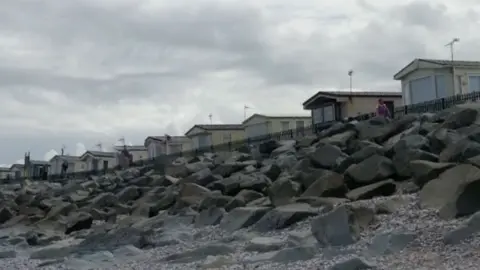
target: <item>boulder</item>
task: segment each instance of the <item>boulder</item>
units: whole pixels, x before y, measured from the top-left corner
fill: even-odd
[[[310,159],[312,164],[320,168],[329,169],[333,169],[340,165],[348,156],[347,154],[343,153],[339,147],[330,144],[326,144],[319,147],[310,155]]]
[[[270,200],[273,205],[278,206],[284,205],[290,203],[292,198],[300,194],[301,190],[301,185],[298,183],[293,181],[286,177],[282,177],[284,178],[279,179],[272,184],[268,189],[268,193]]]
[[[426,160],[413,160],[409,162],[412,172],[414,183],[420,187],[422,187],[431,180],[436,178],[442,173],[446,170],[451,168],[456,165],[453,163],[439,163]]]
[[[374,214],[373,210],[353,208],[345,206],[339,206],[333,210],[314,219],[311,224],[311,230],[313,235],[317,240],[320,245],[327,246],[346,246],[354,243],[359,240],[360,232],[374,221]]]
[[[318,179],[309,186],[301,196],[304,197],[314,196],[323,197],[343,197],[347,191],[347,188],[344,181],[343,175],[333,172],[326,173],[322,173]]]
[[[377,155],[376,154],[371,156],[365,160],[355,165],[350,166],[346,171],[346,175],[353,180],[354,184],[356,184],[352,186],[365,185],[370,184],[376,182],[387,179],[395,175],[395,169],[391,160],[383,156]]]
[[[248,227],[254,224],[264,216],[271,208],[269,207],[240,207],[234,209],[227,214],[222,220],[220,224],[220,228],[230,232],[238,230],[244,228]]]
[[[382,233],[375,236],[369,248],[370,252],[371,252],[377,255],[388,255],[402,251],[404,249],[416,239],[416,234],[412,233],[396,232],[385,232],[387,233]]]
[[[314,208],[307,204],[297,203],[295,204],[290,204],[277,207],[268,212],[264,215],[255,223],[254,228],[255,231],[263,232],[267,232],[273,230],[282,229],[290,226],[309,217],[318,215],[319,211],[318,209]]]
[[[388,196],[393,195],[396,191],[396,185],[393,180],[389,179],[375,183],[365,186],[354,189],[350,191],[346,194],[346,197],[351,200],[363,200],[370,199],[375,197],[384,196]]]
[[[432,180],[425,184],[420,193],[420,202],[422,207],[427,208],[435,208],[439,210],[441,218],[452,218],[470,215],[480,210],[480,200],[477,198],[480,193],[480,169],[470,164],[460,164],[443,172],[438,178]]]
[[[221,222],[222,218],[226,215],[226,211],[222,208],[212,207],[209,208],[204,210],[200,212],[198,216],[196,216],[195,221],[195,227],[199,227],[217,225]]]

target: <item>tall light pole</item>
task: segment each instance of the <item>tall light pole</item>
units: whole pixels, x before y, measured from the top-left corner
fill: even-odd
[[[212,118],[213,116],[211,112],[208,117],[209,117],[210,121],[210,124],[213,124]]]
[[[99,150],[100,151],[102,151],[103,147],[102,148],[102,143],[100,142],[95,145]]]
[[[244,121],[246,118],[248,108],[249,110],[250,108],[250,107],[246,105],[244,105]]]
[[[451,57],[452,64],[453,66],[454,56],[454,44],[460,41],[460,39],[458,38],[453,38],[452,41],[451,41],[444,46],[446,47],[450,47]]]
[[[350,89],[350,94],[352,94],[353,90],[353,79],[352,81],[353,74],[353,70],[349,70],[348,73],[349,77]]]
[[[122,146],[125,146],[126,144],[125,137],[122,136],[122,137],[117,140],[122,143]]]
[[[453,38],[452,41],[446,44],[445,47],[450,47],[451,56],[451,60],[452,78],[453,78],[452,83],[453,91],[451,91],[455,94],[460,94],[461,85],[459,85],[460,89],[459,89],[458,93],[456,93],[455,88],[455,84],[456,78],[455,74],[454,61],[454,44],[460,41],[460,39],[458,38]]]

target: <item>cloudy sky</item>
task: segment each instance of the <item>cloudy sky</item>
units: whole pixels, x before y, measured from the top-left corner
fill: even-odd
[[[253,107],[250,113],[283,114],[303,114],[301,103],[318,90],[348,88],[347,70],[354,69],[354,88],[365,90],[392,91],[399,90],[399,83],[392,80],[393,74],[414,58],[449,58],[449,50],[443,46],[455,36],[462,40],[456,47],[456,58],[480,60],[479,42],[480,6],[477,0],[392,1],[388,0],[349,0],[327,1],[305,0],[175,0],[1,0],[0,12],[0,164],[11,164],[22,158],[25,151],[30,151],[33,159],[49,158],[65,144],[69,154],[80,154],[100,142],[107,148],[123,135],[129,143],[141,144],[147,135],[182,134],[194,124],[209,123],[208,115],[212,112],[214,123],[238,123],[243,120],[243,104]]]

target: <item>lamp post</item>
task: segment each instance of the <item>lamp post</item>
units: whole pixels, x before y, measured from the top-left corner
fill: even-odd
[[[248,108],[249,110],[250,108],[250,107],[246,105],[244,105],[244,121],[246,118]]]
[[[349,80],[350,90],[350,94],[352,94],[353,88],[353,79],[352,81],[353,74],[353,70],[349,70],[348,72]]]
[[[460,39],[458,38],[453,38],[452,41],[451,41],[444,46],[446,47],[450,47],[451,57],[452,64],[453,66],[454,56],[454,44],[460,41]]]
[[[444,46],[446,47],[450,47],[451,59],[452,79],[453,94],[458,94],[456,93],[455,88],[455,84],[456,78],[455,74],[454,61],[454,44],[460,41],[460,39],[458,38],[453,38],[452,41],[451,41]],[[461,94],[459,90],[458,93],[459,94]],[[461,88],[461,85],[458,86]]]

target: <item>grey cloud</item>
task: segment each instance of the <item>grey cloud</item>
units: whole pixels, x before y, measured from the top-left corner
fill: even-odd
[[[57,136],[50,134],[33,134],[29,135],[23,134],[19,134],[15,136],[10,136],[0,135],[3,155],[0,156],[4,161],[3,163],[12,163],[18,159],[23,159],[24,153],[30,151],[32,159],[43,160],[44,158],[44,154],[50,150],[53,149],[59,152],[64,143],[67,147],[67,152],[75,154],[76,144],[77,142],[81,141],[85,142],[86,146],[89,148],[93,147],[96,142],[95,137],[89,137],[87,133],[83,136],[77,136],[77,137],[70,135]],[[20,141],[24,144],[19,144]]]
[[[442,4],[434,4],[424,1],[416,1],[408,4],[395,9],[392,15],[397,16],[402,23],[406,26],[419,26],[424,27],[430,31],[434,31],[441,30],[453,22],[451,18],[446,14],[447,10],[446,6]]]
[[[8,103],[0,107],[0,120],[9,118],[25,125],[24,130],[4,130],[0,132],[1,151],[0,162],[7,163],[19,158],[27,146],[40,158],[61,141],[73,150],[78,141],[91,148],[99,140],[109,142],[120,136],[124,136],[133,143],[142,143],[146,135],[181,134],[194,124],[206,122],[208,113],[214,114],[214,119],[226,123],[239,122],[244,118],[241,103],[252,104],[258,111],[277,113],[297,108],[301,110],[300,102],[318,89],[348,88],[347,70],[355,69],[354,82],[356,87],[372,90],[399,90],[399,83],[392,80],[392,75],[415,57],[436,57],[453,31],[479,22],[472,11],[464,15],[451,15],[445,6],[420,1],[388,7],[375,6],[372,1],[355,1],[356,7],[347,6],[333,11],[308,1],[291,2],[277,1],[266,7],[248,5],[243,2],[223,1],[166,1],[159,4],[162,8],[140,9],[138,1],[104,4],[100,1],[54,1],[4,0],[0,12],[0,36],[19,38],[19,52],[22,46],[29,47],[30,55],[0,50],[0,96],[13,96],[12,104],[40,105],[31,113],[43,114],[45,121],[55,121],[55,117],[62,118],[62,122],[78,125],[72,115],[82,117],[83,123],[99,121],[89,111],[102,105],[108,110],[115,108],[121,100],[144,102],[158,106],[160,110],[151,112],[166,115],[158,125],[149,123],[134,129],[116,126],[109,136],[85,127],[83,134],[72,133],[68,130],[48,133],[28,126],[40,118],[26,112],[18,112]],[[315,30],[310,35],[302,36],[300,30],[289,32],[278,27],[297,19],[315,21]],[[475,37],[463,37],[459,46],[459,56],[466,58],[479,56],[475,49]],[[68,104],[58,104],[42,95],[44,90],[67,94]],[[358,18],[350,12],[359,8],[362,10],[361,22],[364,26],[348,33],[336,32],[338,26],[359,27]],[[116,119],[105,119],[105,127],[112,127]],[[192,109],[189,115],[182,116],[182,106]],[[129,121],[135,121],[137,108],[133,107]],[[226,70],[235,75],[226,78],[221,76]],[[192,94],[197,90],[203,91],[199,97]],[[81,127],[74,130],[80,133]]]
[[[378,11],[377,10],[377,8],[373,5],[367,2],[367,0],[356,0],[356,4],[363,9],[367,11],[374,12]]]
[[[189,8],[188,6],[167,8],[155,10],[154,14],[150,16],[132,8],[120,8],[110,9],[95,7],[83,1],[69,1],[62,4],[57,1],[49,1],[34,5],[23,5],[21,1],[10,1],[9,7],[2,7],[2,25],[8,25],[8,29],[28,33],[42,34],[52,39],[57,43],[63,41],[62,45],[73,45],[78,42],[85,41],[94,42],[94,45],[111,45],[115,47],[124,44],[146,44],[153,45],[160,51],[172,50],[176,46],[198,50],[225,50],[231,53],[243,53],[263,48],[264,37],[266,33],[262,33],[262,25],[261,18],[256,10],[243,7],[242,5],[216,4],[204,4],[198,7]],[[39,16],[30,17],[26,16],[19,20],[14,11],[22,10],[27,14],[43,14]],[[130,52],[135,53],[130,47]],[[145,49],[139,46],[139,50]]]
[[[33,25],[30,19],[18,20],[13,12],[4,11],[0,23],[21,32],[45,36],[55,42],[55,49],[68,55],[70,49],[74,50],[83,42],[94,42],[91,47],[97,50],[91,57],[85,56],[82,61],[95,61],[95,56],[102,52],[106,54],[98,65],[115,72],[117,68],[149,64],[167,66],[171,73],[185,76],[223,69],[240,69],[263,77],[272,84],[300,84],[311,75],[303,72],[301,67],[292,68],[296,61],[287,57],[279,58],[272,54],[271,48],[275,45],[269,41],[270,35],[258,11],[241,5],[217,4],[204,5],[192,8],[179,7],[160,10],[149,17],[130,9],[100,9],[73,1],[69,4],[62,4],[63,8],[54,8],[59,2],[48,2],[52,5],[23,6],[17,7],[10,3],[10,9],[23,8],[24,13],[44,14]],[[189,55],[185,50],[194,51]]]
[[[0,90],[9,92],[20,101],[36,103],[39,102],[38,98],[39,90],[44,89],[66,93],[75,100],[83,103],[88,106],[116,102],[122,99],[143,99],[147,96],[160,92],[163,99],[170,101],[178,95],[169,89],[179,88],[181,84],[178,79],[184,80],[190,74],[158,73],[153,72],[134,74],[121,74],[107,79],[85,78],[78,78],[70,76],[65,76],[57,75],[41,70],[24,70],[16,68],[12,68],[0,67]],[[194,79],[193,75],[189,79]]]

